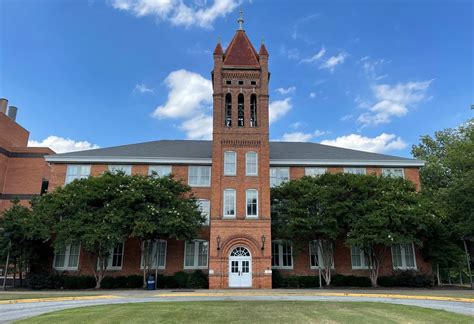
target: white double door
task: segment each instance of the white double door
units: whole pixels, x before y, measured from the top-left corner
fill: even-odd
[[[234,288],[239,288],[252,287],[252,273],[251,256],[229,256],[229,287]]]

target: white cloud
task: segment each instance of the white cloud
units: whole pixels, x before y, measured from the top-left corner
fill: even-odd
[[[281,141],[288,142],[307,142],[312,140],[317,137],[321,136],[327,133],[328,132],[317,130],[315,132],[311,133],[298,132],[284,133],[281,139]]]
[[[312,56],[308,58],[301,60],[300,63],[312,63],[316,61],[318,61],[323,58],[324,54],[325,56],[326,50],[324,46],[323,46],[318,53],[316,53]]]
[[[173,25],[189,27],[194,26],[205,28],[210,28],[217,18],[224,17],[235,9],[243,1],[239,0],[215,0],[212,4],[207,6],[207,1],[187,1],[188,5],[182,0],[111,0],[112,7],[118,10],[126,11],[131,13],[137,17],[151,16],[156,18],[160,21],[169,21]]]
[[[393,117],[404,117],[412,106],[427,99],[427,91],[433,80],[425,80],[427,81],[400,83],[395,85],[381,84],[372,86],[372,91],[376,100],[376,103],[370,106],[368,112],[359,115],[358,122],[365,126],[390,123]]]
[[[142,94],[147,93],[154,93],[154,89],[150,88],[144,84],[136,84],[134,90],[134,92],[137,92]]]
[[[275,91],[282,95],[287,95],[285,94],[293,93],[296,89],[296,87],[292,86],[291,87],[285,88],[277,88]]]
[[[372,138],[359,135],[360,134],[352,134],[345,136],[338,137],[333,140],[325,140],[321,141],[321,145],[322,144],[357,150],[367,151],[370,152],[382,153],[393,150],[399,150],[403,149],[407,147],[407,143],[403,141],[400,137],[393,134],[382,133],[378,136]]]
[[[336,66],[340,65],[340,64],[344,63],[344,62],[348,55],[346,53],[342,52],[337,55],[333,56],[330,57],[321,64],[319,68],[322,69],[326,69],[330,71],[331,73],[335,71]]]
[[[269,107],[269,120],[270,124],[274,122],[288,113],[292,108],[291,98],[289,97],[282,100],[278,100],[270,102]]]
[[[165,83],[169,90],[167,102],[163,105],[158,106],[154,111],[153,116],[159,118],[183,118],[195,116],[197,111],[201,110],[212,103],[212,85],[211,81],[203,77],[199,74],[191,72],[181,69],[170,73],[165,80]]]
[[[48,147],[57,153],[63,153],[77,151],[87,150],[101,148],[97,145],[91,143],[87,141],[77,141],[67,138],[60,137],[56,136],[49,136],[41,142],[33,140],[28,141],[28,147]]]
[[[165,80],[165,84],[169,90],[167,100],[164,104],[157,107],[153,113],[153,117],[160,119],[172,118],[173,119],[181,119],[182,123],[177,127],[186,133],[187,138],[192,139],[210,139],[212,136],[212,116],[209,114],[212,109],[212,82],[199,74],[182,69],[170,73]]]
[[[209,115],[202,114],[187,120],[182,123],[179,128],[187,133],[187,139],[211,139],[212,135],[213,117]]]
[[[290,127],[296,130],[305,125],[305,123],[301,122],[295,122],[291,124],[290,123]]]
[[[316,96],[316,92],[310,92],[309,95],[310,98],[315,98]]]

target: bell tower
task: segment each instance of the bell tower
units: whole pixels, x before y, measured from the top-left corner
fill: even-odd
[[[231,42],[224,51],[219,40],[213,54],[214,66],[212,73],[213,95],[212,187],[209,264],[209,288],[214,289],[247,287],[256,288],[271,288],[271,231],[270,208],[269,163],[269,102],[268,85],[269,81],[268,60],[269,55],[262,41],[258,53],[247,36],[243,27],[244,21],[241,11],[238,21],[239,26]]]

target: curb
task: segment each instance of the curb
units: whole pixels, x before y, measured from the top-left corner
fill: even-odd
[[[34,298],[26,299],[4,300],[0,300],[0,305],[9,304],[28,303],[47,302],[64,301],[87,300],[110,299],[120,298],[122,297],[111,295],[99,295],[95,296],[87,296],[65,297],[56,297]]]

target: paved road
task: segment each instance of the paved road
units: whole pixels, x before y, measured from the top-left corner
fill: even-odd
[[[250,295],[248,296],[233,296],[211,297],[204,296],[194,297],[137,297],[129,296],[113,299],[80,300],[70,301],[39,302],[29,303],[6,304],[0,305],[0,322],[5,323],[50,312],[64,309],[96,305],[129,303],[183,301],[248,301],[252,300],[289,301],[322,301],[367,302],[378,302],[407,305],[438,309],[474,316],[474,304],[467,302],[439,301],[435,300],[422,300],[406,299],[362,297],[343,297],[311,296],[285,295],[266,296]]]

